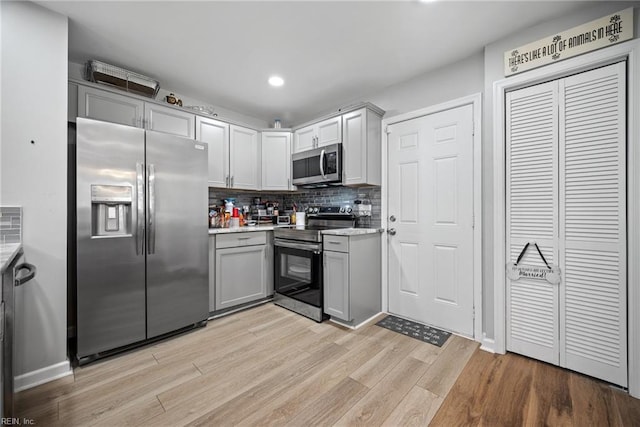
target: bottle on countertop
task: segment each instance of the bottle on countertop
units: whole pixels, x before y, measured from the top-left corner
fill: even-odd
[[[233,212],[235,199],[234,198],[224,199],[225,205],[225,211],[231,214]]]

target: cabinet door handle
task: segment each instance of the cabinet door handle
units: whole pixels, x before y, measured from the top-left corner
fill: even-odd
[[[35,265],[26,262],[20,264],[15,267],[14,272],[15,277],[14,282],[15,287],[20,286],[34,278],[37,270]],[[26,271],[27,273],[21,276],[17,273],[21,271]]]
[[[234,183],[234,178],[235,177],[231,176],[230,181],[230,187],[233,187]]]

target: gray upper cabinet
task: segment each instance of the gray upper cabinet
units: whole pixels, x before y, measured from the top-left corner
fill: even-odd
[[[342,125],[340,117],[335,117],[330,119],[325,120],[316,124],[317,130],[317,135],[316,148],[342,142]]]
[[[229,124],[220,121],[198,116],[196,119],[196,139],[207,143],[209,160],[208,163],[208,184],[212,187],[227,187],[229,172]]]
[[[87,118],[143,128],[144,102],[135,98],[85,86],[78,86],[78,117]]]
[[[296,130],[294,134],[294,145],[293,152],[296,153],[324,146],[342,142],[342,123],[341,116],[337,116]]]
[[[253,190],[260,190],[261,157],[259,136],[257,131],[240,126],[228,124],[220,121],[202,117],[196,117],[196,140],[209,143],[209,177],[208,181],[210,187],[229,188]]]
[[[251,190],[260,190],[260,173],[261,167],[260,160],[261,156],[259,143],[258,132],[254,130],[235,125],[230,125],[229,160],[229,180],[231,188]]]
[[[313,125],[295,131],[294,136],[294,143],[293,152],[296,153],[309,150],[315,148],[315,128]]]
[[[193,139],[195,128],[195,114],[190,113],[178,110],[178,109],[150,103],[145,103],[145,125],[146,129],[162,132]]]
[[[291,191],[291,133],[284,131],[264,131],[261,133],[262,171],[262,190],[279,191]]]
[[[136,98],[86,86],[78,85],[78,117],[82,117],[164,132],[189,138],[194,138],[195,128],[195,114],[190,113],[174,108],[143,101]]]
[[[342,116],[344,164],[343,170],[344,176],[344,185],[381,185],[381,116],[367,108],[362,108]]]
[[[76,118],[78,115],[78,85],[70,82],[68,84],[68,101],[67,105],[68,109],[68,122],[76,122]]]

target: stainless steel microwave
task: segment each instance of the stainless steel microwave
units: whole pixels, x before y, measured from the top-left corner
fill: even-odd
[[[342,144],[338,143],[315,149],[292,154],[292,183],[297,186],[306,187],[322,187],[332,185],[342,185]]]

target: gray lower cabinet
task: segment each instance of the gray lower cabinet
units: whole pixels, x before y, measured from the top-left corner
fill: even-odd
[[[349,254],[345,253],[329,251],[323,252],[324,260],[324,312],[332,317],[346,321],[352,320],[350,314],[349,293],[350,289],[349,282]]]
[[[212,235],[210,239],[210,255],[209,259],[210,269],[210,299],[209,304],[211,312],[219,312],[263,299],[273,293],[273,267],[272,232],[244,232]]]
[[[327,235],[323,236],[324,290],[324,312],[333,319],[338,320],[351,326],[356,326],[377,314],[381,311],[381,240],[380,233],[363,235],[343,236]]]

